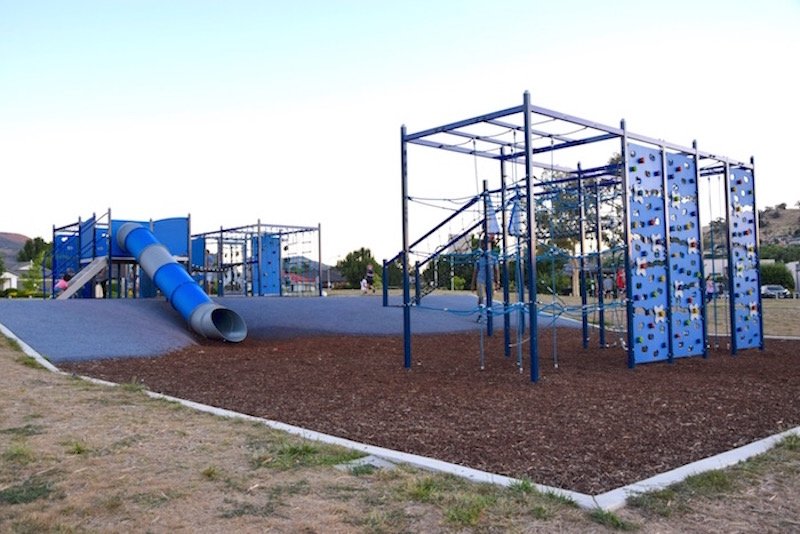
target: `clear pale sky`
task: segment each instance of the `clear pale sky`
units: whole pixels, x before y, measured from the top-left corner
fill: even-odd
[[[323,261],[331,262],[364,245],[379,259],[392,256],[400,249],[399,127],[405,123],[411,132],[520,104],[527,89],[535,104],[614,126],[624,117],[632,131],[686,145],[696,138],[702,149],[743,161],[755,155],[759,207],[800,200],[800,174],[794,167],[800,111],[800,0],[637,2],[552,1],[316,1],[102,0],[90,1],[0,0],[0,230],[51,239],[51,229],[111,208],[115,219],[156,219],[191,214],[194,232],[256,223],[323,226]],[[421,165],[424,148],[413,148],[410,179],[436,181],[444,191],[475,183],[470,164],[426,176]]]

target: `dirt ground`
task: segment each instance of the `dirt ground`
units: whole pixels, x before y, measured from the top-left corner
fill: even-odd
[[[590,514],[555,498],[530,492],[524,486],[508,489],[483,486],[401,467],[393,470],[338,470],[330,466],[353,459],[352,452],[306,443],[255,424],[228,420],[189,410],[173,403],[148,399],[134,383],[111,389],[35,368],[30,359],[4,346],[0,341],[0,530],[11,532],[233,532],[604,532],[613,529],[638,529],[649,532],[783,532],[797,530],[800,513],[800,451],[768,455],[759,469],[750,468],[726,490],[709,496],[691,498],[682,510],[666,518],[636,509],[626,509],[616,514]],[[615,362],[604,369],[564,360],[558,372],[547,368],[542,383],[532,386],[512,368],[505,370],[503,357],[493,359],[484,373],[477,372],[473,353],[460,364],[434,365],[435,357],[420,357],[413,373],[395,372],[396,358],[385,363],[391,374],[384,386],[399,379],[429,412],[437,394],[422,391],[426,375],[440,383],[475,374],[476,398],[467,400],[485,411],[502,412],[510,408],[502,395],[488,407],[480,399],[480,385],[494,389],[507,382],[517,391],[516,404],[525,405],[525,413],[536,413],[548,391],[564,393],[560,377],[566,373],[585,377],[576,388],[606,373],[626,374]],[[228,365],[250,353],[255,366],[243,374],[257,375],[265,360],[275,363],[269,377],[286,370],[280,360],[305,361],[301,366],[319,367],[320,360],[288,355],[289,345],[276,343],[226,357],[217,355],[216,376],[228,378],[212,390],[213,395],[238,399],[249,397]],[[320,390],[340,391],[334,401],[345,407],[355,403],[337,386],[343,381],[363,383],[367,370],[344,369],[344,376],[330,363],[321,383],[296,390],[294,404],[303,405]],[[682,378],[673,374],[688,361],[661,371],[651,366],[628,374],[637,377],[655,374],[675,386]],[[746,363],[748,358],[718,358],[726,366],[732,365],[746,384],[759,381]],[[386,338],[364,348],[370,361],[379,359],[382,343],[397,343]],[[140,373],[148,364],[156,372],[163,361],[188,356],[179,354],[138,363]],[[627,407],[633,394],[622,383],[613,397]],[[451,390],[443,386],[438,395],[440,406],[455,404]],[[651,394],[651,414],[662,411],[665,398]],[[577,414],[576,395],[563,400],[565,407]],[[574,446],[589,455],[600,440],[592,439],[589,447]],[[208,347],[198,347],[193,357],[214,354]],[[732,399],[714,395],[714,402],[726,407]],[[782,358],[761,353],[762,365]],[[264,393],[275,399],[274,388],[264,384]],[[416,428],[422,433],[431,422],[421,420]],[[590,406],[598,401],[586,398],[577,404]],[[375,385],[373,391],[393,390]],[[715,358],[701,364],[718,365]],[[184,372],[184,383],[193,378]]]
[[[516,358],[503,356],[501,335],[487,339],[485,368],[480,370],[478,334],[455,334],[414,337],[412,371],[402,368],[402,340],[394,337],[335,336],[275,341],[249,341],[236,345],[205,344],[158,358],[115,359],[63,365],[68,370],[117,382],[139,382],[152,390],[375,445],[431,457],[487,471],[590,494],[601,493],[800,425],[800,341],[769,341],[765,350],[744,351],[734,358],[727,351],[713,351],[708,359],[694,358],[628,368],[622,348],[582,349],[579,330],[563,329],[556,332],[558,369],[554,368],[552,331],[540,331],[541,381],[530,384],[526,350],[522,374],[516,367]]]

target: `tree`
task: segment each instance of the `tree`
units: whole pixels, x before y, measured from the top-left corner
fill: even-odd
[[[51,249],[51,244],[39,237],[32,239],[28,239],[22,249],[18,252],[17,261],[22,262],[35,261],[37,258],[43,262],[46,268],[51,269],[52,267],[52,258],[50,253]]]
[[[0,255],[0,275],[2,275],[5,271],[4,257],[1,253]]]
[[[361,279],[365,276],[367,264],[372,264],[375,269],[376,275],[378,279],[381,268],[374,258],[370,249],[361,247],[363,248],[348,253],[346,257],[338,262],[336,266],[351,288],[359,288]]]
[[[762,264],[760,269],[761,275],[761,283],[765,285],[770,284],[780,285],[792,291],[796,288],[792,274],[785,265],[784,263],[775,263],[773,264]]]
[[[43,250],[33,258],[31,267],[22,277],[22,286],[25,293],[29,295],[36,294],[41,290],[43,281],[42,265],[45,255],[46,250]]]
[[[37,236],[36,238],[27,240],[23,247],[19,252],[16,259],[20,262],[24,262],[31,261],[37,258],[41,253],[50,248],[50,245],[41,238]]]

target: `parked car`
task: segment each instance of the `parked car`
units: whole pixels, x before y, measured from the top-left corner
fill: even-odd
[[[790,297],[790,293],[787,289],[780,285],[761,285],[761,294],[762,298],[786,298]]]

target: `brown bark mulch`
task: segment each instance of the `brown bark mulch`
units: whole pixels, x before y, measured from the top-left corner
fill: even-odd
[[[542,378],[537,384],[530,383],[526,345],[522,374],[516,367],[516,356],[503,357],[502,334],[487,339],[486,368],[480,371],[478,333],[414,336],[412,371],[403,369],[403,340],[397,337],[331,336],[270,341],[249,340],[237,345],[210,342],[161,357],[100,360],[62,364],[62,369],[117,382],[141,381],[151,390],[355,440],[558,487],[594,494],[612,489],[800,425],[800,341],[768,340],[765,351],[749,350],[732,357],[725,347],[711,352],[708,359],[692,358],[627,369],[625,352],[619,347],[582,349],[578,330],[557,330],[557,369],[553,366],[551,330],[542,330],[538,338]]]

